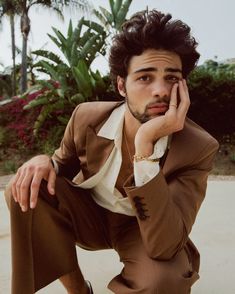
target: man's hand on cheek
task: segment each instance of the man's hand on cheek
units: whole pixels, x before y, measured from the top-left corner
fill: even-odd
[[[170,101],[169,104],[169,108],[165,114],[152,119],[148,121],[141,126],[137,132],[135,139],[135,144],[136,154],[144,156],[150,156],[153,151],[153,147],[156,141],[160,138],[166,136],[183,129],[186,116],[190,105],[190,101],[189,96],[187,85],[185,80],[180,80],[179,82],[174,84],[172,88]],[[179,98],[177,102],[177,92],[179,93]]]

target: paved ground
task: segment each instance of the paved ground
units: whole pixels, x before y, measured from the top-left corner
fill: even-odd
[[[192,232],[191,237],[194,241],[200,250],[202,258],[201,269],[201,279],[196,284],[193,289],[192,294],[235,294],[234,274],[235,254],[235,232],[234,228],[235,218],[234,208],[235,202],[235,181],[213,181],[208,182],[208,190],[206,199],[201,209],[196,223]],[[78,249],[78,256],[80,265],[83,270],[85,277],[91,281],[96,294],[107,294],[111,292],[106,289],[106,285],[110,279],[120,271],[123,266],[119,263],[117,255],[111,250],[106,250],[98,252],[88,252]],[[0,294],[10,294],[10,245],[9,222],[9,217],[5,202],[3,198],[3,192],[0,191]],[[59,282],[55,282],[37,293],[43,294],[61,294],[65,293],[64,289],[60,286]]]

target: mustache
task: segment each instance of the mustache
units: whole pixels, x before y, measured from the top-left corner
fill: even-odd
[[[151,105],[155,105],[157,103],[162,103],[169,104],[170,100],[170,97],[164,97],[162,98],[158,98],[151,102],[147,104],[146,108],[147,106],[147,108],[153,106]]]

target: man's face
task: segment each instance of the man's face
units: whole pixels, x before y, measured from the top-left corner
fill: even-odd
[[[173,84],[182,78],[182,65],[180,57],[173,52],[162,50],[148,49],[138,56],[133,56],[130,61],[128,69],[128,74],[126,79],[118,77],[117,83],[120,94],[125,97],[130,112],[141,124],[157,116],[162,115],[168,110],[169,101]]]

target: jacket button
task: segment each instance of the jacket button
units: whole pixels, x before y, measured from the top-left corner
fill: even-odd
[[[137,211],[139,215],[143,215],[144,213],[144,211],[142,207],[138,207],[137,210]]]
[[[136,201],[135,206],[137,209],[142,209],[143,205],[141,202],[137,202]]]
[[[147,216],[143,214],[139,215],[139,218],[142,220],[146,220],[147,218]]]
[[[141,197],[137,196],[136,196],[132,199],[136,202],[140,202],[141,201]]]

